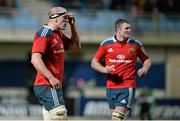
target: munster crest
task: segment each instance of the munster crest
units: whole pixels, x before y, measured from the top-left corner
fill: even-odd
[[[135,52],[135,49],[134,48],[130,48],[129,51],[129,52],[132,56]]]

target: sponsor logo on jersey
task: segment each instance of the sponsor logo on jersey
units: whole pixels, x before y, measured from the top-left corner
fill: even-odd
[[[133,61],[131,60],[125,60],[125,55],[121,54],[120,54],[116,56],[118,58],[116,59],[109,59],[109,62],[113,62],[122,63],[131,63]]]
[[[64,53],[64,48],[62,42],[60,45],[59,43],[59,48],[58,49],[60,50],[56,50],[52,51],[55,53],[53,54]],[[58,41],[54,39],[52,40],[56,43]]]
[[[113,59],[109,59],[109,62],[113,62],[122,63],[131,63],[133,61],[131,60],[124,60],[118,59],[120,60]]]
[[[116,58],[121,59],[125,59],[125,55],[120,54],[116,56],[118,57]]]

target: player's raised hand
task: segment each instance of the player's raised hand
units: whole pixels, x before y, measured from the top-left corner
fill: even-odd
[[[147,74],[147,70],[143,68],[142,68],[137,71],[139,72],[137,72],[139,77],[142,77],[146,75]]]
[[[73,25],[75,22],[75,17],[73,13],[69,12],[68,13],[68,21],[70,25]]]
[[[104,69],[104,73],[106,73],[107,74],[112,72],[113,70],[114,72],[114,65],[110,65],[112,66],[106,66]]]
[[[62,85],[60,81],[54,77],[51,77],[49,80],[49,81],[54,89],[62,89]]]

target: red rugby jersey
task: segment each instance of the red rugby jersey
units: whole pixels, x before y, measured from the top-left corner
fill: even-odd
[[[62,82],[63,81],[64,67],[64,51],[68,50],[69,46],[71,42],[71,39],[67,37],[62,33],[58,31],[56,31],[51,28],[47,26],[43,26],[35,35],[32,49],[32,53],[42,53],[42,59],[45,64],[47,68],[56,78]],[[47,78],[46,78],[39,72],[37,72],[36,78],[34,84],[35,85],[50,85],[50,84]]]
[[[104,40],[101,44],[94,57],[95,58],[97,58],[100,63],[103,60],[105,60],[105,65],[108,66],[114,65],[115,69],[115,70],[111,72],[111,74],[107,76],[107,84],[106,82],[107,88],[122,88],[135,87],[136,85],[136,80],[135,82],[136,76],[136,65],[137,57],[139,57],[142,62],[149,58],[148,56],[143,49],[143,46],[141,42],[140,41],[129,38],[127,41],[120,42],[116,40],[115,35],[114,37]]]

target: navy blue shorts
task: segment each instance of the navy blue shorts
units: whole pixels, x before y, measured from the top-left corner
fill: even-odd
[[[121,89],[106,89],[107,100],[109,104],[110,109],[115,109],[116,106],[122,106],[128,108],[129,110],[134,99],[135,93],[135,88],[123,88]]]
[[[34,90],[35,94],[38,99],[40,104],[45,107],[45,109],[49,111],[50,110],[60,105],[64,105],[63,93],[61,89],[56,90],[49,86],[45,85],[41,86],[34,86]]]

